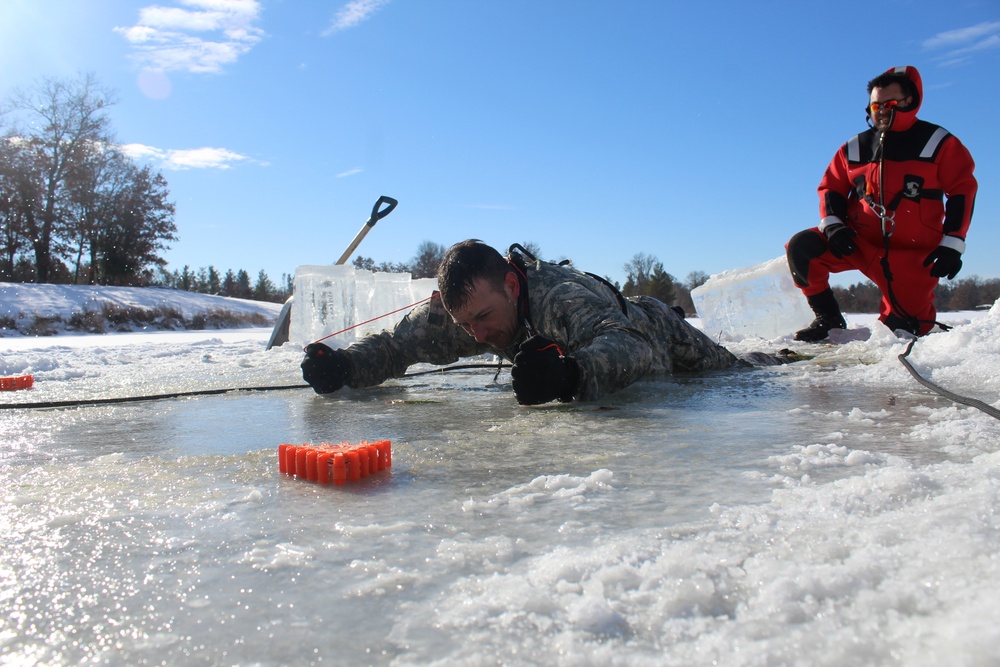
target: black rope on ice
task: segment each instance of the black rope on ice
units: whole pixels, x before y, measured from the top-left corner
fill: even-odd
[[[454,365],[441,367],[429,370],[406,373],[401,377],[411,377],[434,374],[443,373],[455,370],[484,369],[496,369],[498,375],[503,366],[502,362],[499,364],[476,364]]]
[[[1000,411],[986,403],[977,399],[964,397],[949,391],[922,377],[909,362],[907,358],[911,351],[917,339],[913,339],[909,343],[905,352],[897,357],[917,382],[942,396],[960,404],[966,405],[977,409],[997,419],[1000,419]]]
[[[234,392],[252,392],[275,391],[312,388],[307,384],[226,388],[185,391],[151,395],[110,398],[102,398],[24,403],[0,404],[0,410],[15,409],[40,409],[63,408],[100,405],[109,405],[200,396],[211,395],[218,395]],[[441,367],[431,370],[408,373],[401,377],[410,377],[447,372],[455,370],[482,369],[496,369],[498,375],[502,364],[498,366],[491,364],[466,364]]]
[[[215,395],[236,392],[282,390],[306,388],[310,385],[301,385],[268,386],[256,387],[210,389],[152,395],[108,398],[85,399],[28,403],[0,404],[0,409],[36,409],[57,408],[117,404],[210,395]]]

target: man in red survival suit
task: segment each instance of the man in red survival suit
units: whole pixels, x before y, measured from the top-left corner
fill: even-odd
[[[817,318],[807,327],[795,333],[795,340],[816,341],[826,338],[831,329],[847,327],[829,283],[829,274],[858,269],[879,287],[882,297],[879,319],[892,330],[904,330],[917,335],[927,334],[936,322],[933,291],[941,277],[954,278],[960,269],[977,190],[973,159],[964,145],[944,128],[916,118],[923,97],[922,79],[914,66],[890,69],[869,82],[868,130],[855,136],[840,148],[829,165],[818,188],[820,200],[820,226],[797,233],[786,245],[788,262],[794,282],[802,290]]]

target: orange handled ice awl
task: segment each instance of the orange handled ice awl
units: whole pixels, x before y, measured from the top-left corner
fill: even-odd
[[[34,381],[33,376],[29,374],[20,376],[0,378],[0,391],[13,391],[32,388]]]

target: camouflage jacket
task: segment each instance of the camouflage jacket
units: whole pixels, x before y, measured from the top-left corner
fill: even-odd
[[[421,362],[441,365],[484,353],[494,353],[512,361],[521,343],[534,333],[556,341],[565,353],[576,361],[580,370],[576,400],[592,400],[625,387],[647,374],[725,369],[737,364],[737,358],[690,324],[668,306],[650,297],[636,297],[621,301],[615,291],[597,279],[571,267],[539,262],[527,265],[527,318],[511,346],[501,350],[477,342],[451,319],[438,296],[412,310],[394,329],[367,337],[347,348],[352,367],[350,386],[357,388],[376,385],[387,379],[402,376],[410,365]]]

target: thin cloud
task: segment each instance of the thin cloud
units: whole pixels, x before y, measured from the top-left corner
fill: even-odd
[[[138,22],[133,27],[115,27],[114,31],[122,35],[134,48],[133,57],[142,67],[159,71],[185,71],[197,73],[217,73],[247,52],[263,38],[264,31],[255,26],[262,10],[259,0],[178,0],[185,7],[152,5],[140,9]]]
[[[336,174],[335,178],[343,178],[355,175],[363,172],[364,170],[361,168],[352,168],[352,169]]]
[[[126,144],[121,146],[122,152],[129,157],[138,160],[154,160],[161,159],[165,152],[160,149],[140,144]]]
[[[1000,22],[985,22],[976,25],[940,33],[924,41],[921,45],[927,50],[946,50],[936,58],[942,65],[953,65],[967,61],[972,55],[985,51],[1000,48]]]
[[[371,17],[381,7],[388,4],[389,0],[353,0],[340,9],[334,17],[331,25],[322,32],[323,37],[354,27]]]
[[[495,204],[472,204],[467,206],[470,208],[482,210],[509,211],[517,210],[514,206]]]
[[[964,45],[986,36],[995,35],[1000,32],[1000,22],[989,22],[978,24],[974,26],[953,30],[940,33],[924,41],[922,45],[925,49],[948,48],[960,45]]]
[[[126,144],[121,147],[123,152],[134,159],[157,163],[162,168],[169,170],[208,169],[230,169],[234,164],[245,161],[256,164],[263,164],[243,155],[221,148],[206,147],[194,149],[162,149],[140,144]]]

